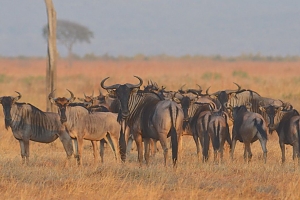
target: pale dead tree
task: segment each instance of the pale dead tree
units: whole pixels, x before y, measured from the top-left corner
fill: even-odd
[[[46,7],[47,11],[48,23],[47,30],[48,28],[48,55],[47,59],[46,80],[46,94],[50,93],[55,90],[57,77],[56,72],[57,51],[56,42],[56,13],[52,0],[45,0]],[[55,107],[49,100],[48,101],[48,95],[44,95],[47,97],[46,99],[47,111],[54,111]]]

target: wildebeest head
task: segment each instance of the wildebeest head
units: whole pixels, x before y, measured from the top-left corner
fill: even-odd
[[[91,96],[89,96],[84,93],[84,98],[77,98],[78,100],[83,102],[86,104],[84,104],[86,108],[89,108],[97,104],[98,97],[94,97],[94,91]]]
[[[229,112],[228,113],[230,117],[234,120],[237,119],[238,116],[245,112],[249,111],[249,110],[251,106],[251,104],[249,103],[246,105],[244,105],[232,107],[230,104],[227,104],[227,108]]]
[[[269,119],[269,124],[268,126],[271,132],[275,130],[276,129],[279,122],[278,121],[274,121],[276,120],[276,116],[282,111],[288,111],[294,108],[291,107],[293,106],[285,106],[285,105],[281,100],[282,104],[281,106],[280,106],[272,104],[265,105],[264,106],[262,102],[259,102],[259,108],[262,112],[266,113]]]
[[[188,121],[190,116],[188,115],[188,111],[190,107],[197,99],[198,95],[197,96],[193,95],[195,96],[188,95],[188,93],[183,93],[181,89],[181,91],[179,90],[180,93],[175,93],[174,98],[173,96],[173,101],[181,105],[184,115],[184,121],[186,122]]]
[[[10,112],[13,104],[21,98],[21,94],[19,92],[15,91],[18,95],[17,97],[7,96],[0,97],[0,103],[2,104],[3,108],[3,110],[5,118],[5,126],[7,130],[10,125],[12,120],[11,114]]]
[[[106,86],[104,85],[105,81],[110,77],[108,77],[102,80],[100,85],[101,85],[102,88],[107,90],[110,96],[115,97],[119,100],[121,107],[120,109],[121,113],[120,113],[122,118],[124,119],[129,116],[130,113],[129,112],[128,104],[130,97],[131,93],[136,92],[138,91],[140,87],[143,83],[143,81],[140,77],[136,76],[133,76],[140,80],[138,84],[132,84],[128,83],[124,84],[116,84],[108,86]]]
[[[208,90],[209,92],[210,87],[206,90],[206,94],[213,98],[218,99],[221,105],[223,105],[229,101],[229,96],[232,94],[237,92],[241,90],[241,88],[237,83],[233,83],[238,87],[236,90],[224,90],[220,91],[210,94],[209,94]]]
[[[53,90],[48,96],[48,97],[51,103],[55,104],[58,108],[58,111],[60,118],[61,123],[65,123],[67,121],[66,112],[66,107],[76,99],[76,98],[73,93],[69,90],[67,89],[69,92],[71,96],[70,98],[63,97],[59,97],[55,98],[53,96]]]
[[[156,82],[152,82],[151,79],[149,82],[148,80],[148,85],[146,86],[144,86],[144,92],[153,92],[157,93],[159,90],[159,88]]]

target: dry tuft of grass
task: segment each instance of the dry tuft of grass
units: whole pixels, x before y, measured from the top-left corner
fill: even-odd
[[[74,158],[66,169],[64,163],[66,156],[62,145],[59,140],[49,144],[30,142],[30,162],[26,167],[21,164],[20,148],[17,140],[13,137],[10,129],[5,130],[3,114],[1,111],[0,116],[0,194],[2,199],[125,199],[129,198],[148,199],[300,199],[300,169],[296,161],[292,161],[292,150],[290,146],[286,147],[287,160],[285,165],[280,164],[281,156],[277,134],[270,135],[268,142],[268,161],[264,165],[262,157],[262,152],[259,142],[252,144],[253,158],[250,164],[246,164],[243,159],[243,143],[237,143],[233,162],[229,158],[228,148],[225,153],[224,163],[216,164],[210,159],[207,163],[199,162],[196,155],[196,148],[192,138],[187,136],[183,138],[183,148],[182,157],[176,170],[172,168],[170,159],[167,168],[163,167],[163,156],[161,151],[152,159],[149,166],[138,167],[137,158],[137,151],[132,151],[125,164],[116,164],[109,148],[105,149],[105,160],[103,164],[93,165],[93,157],[90,142],[86,141],[83,156],[83,167],[77,167]],[[68,68],[65,61],[59,60],[57,68],[58,75],[57,90],[57,96],[68,96],[66,89],[70,89],[78,97],[82,97],[84,92],[89,95],[94,91],[97,96],[100,86],[100,81],[104,78],[110,76],[107,84],[137,82],[133,75],[141,76],[146,83],[150,79],[172,90],[176,90],[184,84],[191,88],[197,88],[196,84],[201,85],[204,90],[211,85],[210,92],[222,89],[236,88],[233,82],[240,84],[244,88],[251,89],[266,97],[278,98],[291,103],[297,110],[300,106],[299,102],[300,90],[299,86],[300,62],[225,62],[205,60],[201,61],[157,61],[153,60],[145,61],[75,61],[73,68]],[[22,92],[21,102],[29,102],[44,111],[46,105],[45,82],[46,60],[34,60],[0,59],[0,96],[15,95],[14,91]]]

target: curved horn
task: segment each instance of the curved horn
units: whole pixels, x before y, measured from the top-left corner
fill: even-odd
[[[140,83],[135,85],[132,85],[131,83],[131,87],[134,88],[138,88],[143,84],[143,80],[139,77],[137,76],[133,76],[136,77],[138,80],[139,78]]]
[[[185,90],[184,92],[183,87],[187,84],[183,84],[185,85],[182,85],[180,89],[178,90],[181,94],[185,93]]]
[[[68,98],[67,99],[70,103],[74,101],[75,99],[74,95],[71,91],[67,89],[67,92],[68,90],[71,96],[72,97]]]
[[[237,83],[233,82],[238,88],[237,90],[227,90],[225,91],[227,94],[237,92],[241,90],[241,85],[240,87]]]
[[[21,93],[20,93],[16,91],[15,92],[19,95],[13,99],[15,100],[13,101],[17,101],[22,97]]]
[[[199,94],[202,92],[202,88],[199,84],[195,84],[199,87]]]
[[[221,91],[218,91],[214,93],[210,94],[208,93],[210,92],[208,92],[211,86],[209,86],[206,91],[206,95],[216,95],[216,96],[220,94]]]
[[[107,90],[110,89],[117,89],[120,85],[121,84],[117,84],[109,86],[105,86],[104,83],[108,78],[111,78],[109,77],[106,78],[102,80],[100,85],[101,85],[102,88]]]

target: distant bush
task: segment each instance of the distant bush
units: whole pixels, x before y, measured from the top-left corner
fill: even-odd
[[[292,81],[296,84],[300,83],[300,77],[296,77],[292,78]]]
[[[8,81],[10,79],[4,74],[0,74],[0,83],[3,83]]]
[[[30,87],[33,83],[37,84],[35,83],[41,83],[45,81],[45,77],[43,76],[26,76],[28,77],[24,77],[21,81],[26,85]]]
[[[207,73],[205,73],[200,77],[205,80],[210,80],[215,79],[213,80],[218,80],[222,78],[222,75],[219,73],[205,72]]]
[[[242,71],[238,70],[239,71],[233,71],[232,76],[237,77],[245,78],[249,78],[249,76],[247,72]]]

